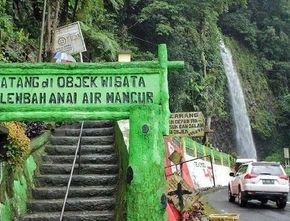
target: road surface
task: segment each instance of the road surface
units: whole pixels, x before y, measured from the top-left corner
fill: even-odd
[[[240,221],[290,221],[290,198],[288,195],[288,201],[287,205],[285,209],[277,209],[276,204],[270,201],[265,205],[261,205],[260,201],[249,201],[245,208],[241,208],[237,203],[237,198],[235,203],[228,202],[227,188],[221,189],[209,194],[208,197],[209,204],[218,211],[222,213],[236,213],[240,214]]]

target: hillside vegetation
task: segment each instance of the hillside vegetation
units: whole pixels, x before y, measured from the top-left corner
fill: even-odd
[[[169,50],[169,59],[174,60],[185,60],[186,68],[182,71],[169,73],[170,107],[172,112],[179,111],[203,111],[215,132],[211,142],[220,149],[234,152],[233,130],[226,81],[220,55],[219,42],[222,36],[226,38],[226,43],[233,52],[236,64],[241,76],[244,90],[246,94],[248,108],[258,150],[258,154],[262,159],[272,154],[277,158],[281,157],[281,148],[286,147],[290,134],[290,95],[289,91],[290,49],[290,25],[290,3],[286,0],[185,0],[91,0],[84,1],[73,0],[62,0],[60,5],[59,18],[59,26],[76,21],[80,21],[88,51],[84,53],[84,62],[115,61],[120,49],[130,49],[133,53],[133,60],[150,60],[155,58],[158,43],[166,43]],[[39,43],[43,5],[43,1],[0,0],[0,45],[1,49],[0,62],[36,62],[39,48]]]

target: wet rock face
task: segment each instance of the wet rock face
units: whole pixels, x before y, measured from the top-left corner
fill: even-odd
[[[229,122],[231,121],[227,121],[219,119],[213,119],[212,122],[212,128],[214,131],[215,132],[211,135],[210,140],[214,147],[215,147],[224,152],[236,152],[235,148],[234,133],[234,126]]]
[[[84,126],[82,142],[80,168],[77,162],[76,164],[64,213],[63,221],[82,221],[86,220],[103,221],[114,221],[116,201],[115,195],[118,176],[118,160],[114,149],[113,124],[109,121],[98,121],[96,122],[85,122]],[[28,204],[28,208],[29,214],[22,218],[22,221],[59,221],[60,216],[73,161],[81,125],[77,122],[72,124],[65,124],[54,130],[50,142],[46,148],[47,155],[44,156],[42,164],[39,170],[40,173],[36,179],[35,183],[35,187],[32,193],[32,198]]]

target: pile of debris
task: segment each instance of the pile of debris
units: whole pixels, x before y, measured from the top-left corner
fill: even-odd
[[[201,198],[200,192],[195,191],[195,190],[188,185],[179,174],[175,173],[173,174],[167,178],[167,195],[168,203],[172,204],[180,214],[180,218],[179,219],[183,221],[199,221],[203,220],[204,214],[204,208],[202,203],[200,200],[200,196]]]

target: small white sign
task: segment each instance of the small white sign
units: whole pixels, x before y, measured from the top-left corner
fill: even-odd
[[[289,148],[284,148],[284,157],[287,159],[289,159]]]
[[[79,22],[75,22],[65,26],[60,27],[56,29],[54,45],[54,51],[56,52],[61,51],[59,52],[64,52],[70,54],[74,54],[87,51],[86,50],[86,48],[85,44],[81,30]]]

